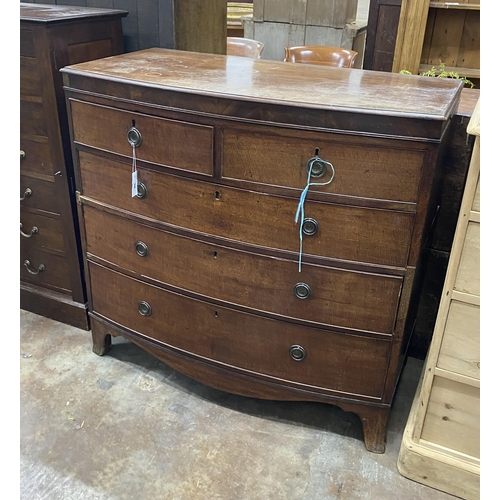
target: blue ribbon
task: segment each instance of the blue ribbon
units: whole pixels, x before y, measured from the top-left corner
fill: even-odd
[[[297,224],[300,215],[301,222],[299,232],[300,239],[299,262],[298,261],[299,272],[301,272],[302,255],[303,241],[303,227],[305,211],[304,206],[308,190],[310,186],[324,186],[330,184],[333,180],[335,173],[333,165],[331,163],[324,160],[320,160],[322,161],[331,168],[332,172],[331,178],[326,182],[321,183],[311,182],[312,161],[309,162],[307,184],[301,194],[295,217],[295,223]]]

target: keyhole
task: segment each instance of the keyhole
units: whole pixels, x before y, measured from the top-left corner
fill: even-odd
[[[132,120],[132,127],[135,127],[135,120]]]
[[[220,200],[220,193],[219,191],[215,191],[215,198],[216,200]]]
[[[216,250],[215,252],[214,250],[213,254],[214,258],[217,258],[218,255]]]
[[[218,317],[218,311],[215,311],[214,313],[215,317]]]
[[[318,148],[315,148],[315,156],[319,156],[319,154],[320,148],[316,147]]]

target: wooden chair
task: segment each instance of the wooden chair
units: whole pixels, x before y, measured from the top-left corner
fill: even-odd
[[[264,45],[263,43],[252,39],[240,37],[227,37],[227,55],[233,55],[246,57],[250,57],[256,59],[260,59],[260,58]]]
[[[358,52],[344,48],[327,46],[295,46],[293,47],[285,47],[285,62],[286,62],[321,65],[325,65],[335,67],[352,68],[354,64]]]

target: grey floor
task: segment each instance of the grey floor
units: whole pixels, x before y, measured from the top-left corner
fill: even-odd
[[[116,338],[108,355],[100,357],[92,353],[90,333],[21,310],[20,317],[20,491],[22,500],[122,500],[234,500],[292,500],[361,499],[446,500],[454,497],[412,481],[397,472],[397,460],[402,434],[423,363],[411,357],[406,364],[390,418],[386,454],[367,453],[362,440],[362,428],[358,417],[327,404],[265,401],[230,395],[204,386],[171,369],[123,338]]]

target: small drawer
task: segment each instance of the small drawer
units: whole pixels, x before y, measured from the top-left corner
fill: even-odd
[[[33,96],[42,97],[42,86],[40,80],[37,60],[33,58],[21,57],[20,60],[20,93],[21,97],[26,96]]]
[[[20,274],[21,280],[52,288],[58,291],[67,292],[71,292],[71,287],[68,262],[65,256],[57,255],[46,252],[38,248],[23,248],[20,253],[21,266],[20,267]]]
[[[20,199],[21,207],[41,210],[57,214],[59,213],[59,204],[55,182],[44,181],[39,179],[21,175],[20,178]]]
[[[357,272],[314,265],[304,265],[300,274],[296,261],[278,259],[205,243],[201,241],[158,230],[85,206],[84,210],[87,252],[137,274],[205,296],[282,316],[346,328],[391,334],[393,330],[403,278],[379,274]]]
[[[131,178],[129,165],[80,152],[80,168],[84,195],[119,208],[180,227],[254,245],[293,252],[299,252],[300,225],[294,223],[298,199],[273,196],[140,169],[138,175],[148,194],[142,199],[131,198]],[[402,267],[406,265],[414,217],[412,213],[381,210],[306,201],[305,208],[306,217],[317,220],[319,230],[314,236],[303,236],[303,253],[344,260]]]
[[[310,192],[315,191],[355,197],[415,203],[417,200],[425,150],[409,147],[395,141],[387,141],[365,138],[362,142],[347,136],[322,133],[283,131],[279,132],[274,128],[260,127],[258,133],[254,127],[247,130],[240,130],[236,128],[225,129],[223,137],[223,177],[270,185],[302,189],[306,186],[308,174],[308,163],[318,150],[319,157],[333,164],[335,173],[333,181],[325,186],[310,186]],[[319,169],[314,168],[313,173],[320,174],[324,171],[322,177],[312,177],[311,182],[327,182],[331,176],[331,167],[323,167]]]
[[[459,265],[455,286],[455,290],[462,292],[480,296],[480,223],[469,221],[466,232],[466,234]]]
[[[479,380],[480,376],[480,306],[462,302],[456,300],[452,300],[449,309],[437,364],[439,368],[470,377],[475,378]]]
[[[178,295],[125,276],[90,262],[89,267],[92,291],[93,312],[122,326],[180,352],[207,361],[252,374],[262,375],[278,383],[289,383],[304,388],[318,388],[348,396],[355,395],[378,399],[382,396],[391,345],[390,341],[366,338],[359,336],[342,334],[291,324],[208,304],[202,301]]]
[[[21,135],[30,135],[47,136],[47,130],[45,114],[43,103],[41,102],[41,98],[34,97],[33,100],[21,99],[20,104],[20,131]]]
[[[20,145],[21,154],[20,165],[21,173],[32,174],[39,174],[47,176],[54,176],[54,169],[51,157],[49,142],[47,137],[39,136],[21,136]]]
[[[476,458],[480,458],[480,389],[451,380],[440,377],[435,377],[431,390],[427,409],[420,438],[448,450],[453,454],[454,451]]]
[[[21,210],[20,215],[20,235],[21,253],[26,249],[34,247],[52,253],[63,255],[65,250],[64,245],[64,241],[61,223],[60,219],[45,216]]]
[[[35,56],[35,50],[33,38],[33,31],[26,29],[20,29],[20,55],[22,56],[34,58]]]
[[[133,149],[127,137],[138,138],[139,144],[136,148],[136,156],[138,160],[164,165],[175,168],[209,175],[213,175],[214,154],[213,147],[214,134],[213,127],[154,117],[135,112],[122,111],[104,106],[96,105],[70,99],[73,126],[74,142],[126,156],[132,157]],[[129,132],[134,127],[140,136],[135,131],[135,137],[130,136]]]

